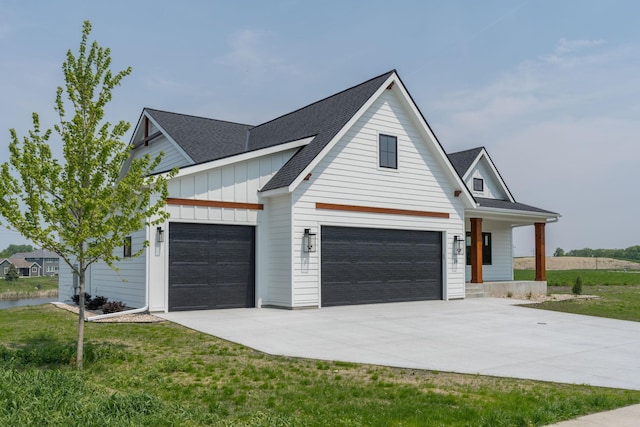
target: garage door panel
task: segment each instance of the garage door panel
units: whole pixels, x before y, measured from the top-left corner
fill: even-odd
[[[255,243],[255,227],[241,226],[183,223],[171,223],[169,229],[169,311],[250,307],[254,307]]]
[[[441,232],[432,232],[323,226],[321,233],[321,256],[322,306],[442,299],[442,249]]]

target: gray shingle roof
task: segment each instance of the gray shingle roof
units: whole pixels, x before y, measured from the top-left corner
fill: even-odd
[[[511,202],[507,200],[501,200],[485,198],[475,197],[476,202],[478,203],[480,207],[495,208],[539,213],[558,215],[557,213],[528,205],[516,202]]]
[[[37,249],[31,252],[22,252],[12,255],[12,257],[23,258],[59,258],[59,255],[51,251],[44,249]]]
[[[449,153],[448,156],[454,168],[460,177],[462,178],[478,155],[484,147],[475,148],[453,153]]]
[[[272,190],[290,185],[365,103],[381,86],[395,70],[386,73],[293,112],[251,129],[249,143],[251,150],[274,145],[315,135],[311,143],[303,147],[285,164],[263,188],[262,191]]]
[[[247,132],[252,126],[248,125],[205,118],[145,108],[145,110],[193,160],[197,164],[238,154],[246,151]]]

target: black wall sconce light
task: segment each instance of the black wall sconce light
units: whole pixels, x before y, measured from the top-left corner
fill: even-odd
[[[303,238],[303,246],[304,252],[315,252],[316,250],[316,234],[311,232],[309,228],[305,228]]]
[[[158,226],[156,229],[156,241],[157,243],[161,243],[164,242],[164,231],[161,226]]]
[[[463,249],[463,244],[464,240],[460,237],[462,236],[455,235],[454,238],[454,247],[458,254],[461,254]]]

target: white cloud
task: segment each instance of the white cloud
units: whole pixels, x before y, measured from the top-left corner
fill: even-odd
[[[640,48],[636,46],[610,46],[601,40],[563,40],[549,55],[531,59],[516,65],[484,86],[443,96],[442,102],[434,102],[433,107],[437,108],[437,132],[448,149],[455,150],[485,145],[517,200],[561,213],[563,217],[559,223],[549,227],[548,246],[552,252],[557,245],[567,249],[583,247],[625,247],[637,243],[640,224],[627,213],[640,211],[640,200],[630,195],[638,193],[633,179],[635,167],[640,161],[640,147],[637,143],[640,127],[637,117],[640,107]],[[517,253],[526,254],[531,242],[516,242]],[[524,232],[530,241],[534,232]]]
[[[558,54],[564,54],[573,52],[588,48],[599,46],[605,43],[605,41],[601,39],[597,40],[568,40],[563,38],[558,41],[555,52]]]

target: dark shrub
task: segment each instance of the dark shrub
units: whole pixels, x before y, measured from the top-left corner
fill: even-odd
[[[17,269],[14,265],[10,265],[6,274],[5,275],[5,280],[10,281],[16,280],[19,279],[19,273]]]
[[[96,296],[85,304],[86,308],[90,310],[96,310],[100,309],[107,301],[109,299],[103,296]]]
[[[87,305],[91,300],[91,295],[85,292],[84,294],[85,304],[85,308]],[[72,296],[72,301],[77,305],[79,305],[79,301],[80,297],[79,295],[76,295]]]
[[[125,304],[121,301],[112,301],[106,303],[102,306],[102,310],[104,314],[106,314],[124,311],[126,307]]]
[[[581,276],[578,276],[572,288],[572,293],[575,295],[581,295],[582,293],[583,282]]]

